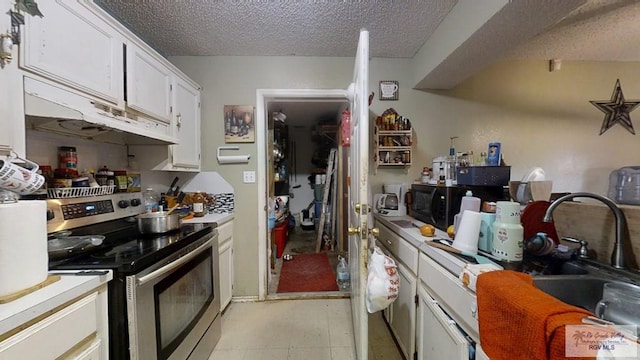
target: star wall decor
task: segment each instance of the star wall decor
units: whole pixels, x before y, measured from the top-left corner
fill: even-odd
[[[605,113],[605,115],[599,135],[601,135],[616,124],[618,123],[630,132],[635,135],[635,131],[629,114],[640,105],[640,100],[625,101],[619,79],[617,80],[610,100],[594,100],[589,102]]]

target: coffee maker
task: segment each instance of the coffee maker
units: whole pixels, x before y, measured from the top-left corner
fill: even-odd
[[[406,215],[405,196],[408,187],[407,184],[401,183],[388,183],[383,185],[383,194],[378,194],[374,195],[374,211],[379,214],[385,216],[401,216]]]

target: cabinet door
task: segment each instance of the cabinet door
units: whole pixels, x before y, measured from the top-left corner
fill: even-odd
[[[126,54],[126,98],[128,107],[156,119],[169,124],[171,120],[171,89],[173,77],[172,72],[166,65],[149,53],[131,41],[127,43]]]
[[[420,286],[419,292],[418,318],[417,323],[417,359],[424,360],[438,359],[465,360],[469,360],[469,343],[464,334],[459,331],[454,321],[438,306],[437,302],[433,299],[424,286]]]
[[[220,289],[221,311],[225,309],[232,299],[234,274],[233,269],[234,264],[233,257],[233,221],[224,224],[218,227],[219,237],[219,259]]]
[[[77,1],[63,0],[54,1],[42,1],[37,4],[45,17],[25,16],[25,27],[20,65],[24,69],[99,98],[110,104],[124,109],[123,72],[123,37],[113,28]]]
[[[416,292],[417,280],[416,276],[409,271],[401,264],[396,261],[400,282],[398,298],[391,304],[391,319],[390,326],[406,359],[412,359],[415,351],[415,333],[416,311]]]
[[[172,159],[172,164],[176,167],[200,168],[201,135],[200,132],[200,93],[199,89],[177,75],[173,91],[174,97],[174,122],[173,127],[174,131],[173,136],[178,138],[181,142],[177,145],[171,145]]]

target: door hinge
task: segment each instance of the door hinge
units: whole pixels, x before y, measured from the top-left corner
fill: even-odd
[[[418,351],[414,352],[413,356],[413,360],[417,360],[418,358],[418,356],[417,352]]]
[[[416,293],[415,297],[414,301],[415,300],[416,307],[417,306],[419,306],[419,297]]]

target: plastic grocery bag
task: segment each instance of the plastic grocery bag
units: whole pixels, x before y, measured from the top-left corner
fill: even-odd
[[[366,305],[369,313],[380,311],[388,307],[398,296],[400,281],[397,271],[397,266],[394,260],[386,255],[376,246],[373,252],[370,256],[368,262],[368,272],[366,292]]]

